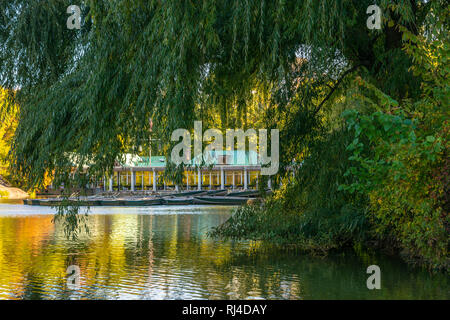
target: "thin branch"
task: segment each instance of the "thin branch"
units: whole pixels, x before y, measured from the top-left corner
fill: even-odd
[[[362,65],[358,65],[349,69],[343,73],[341,77],[337,80],[335,84],[327,95],[318,106],[314,112],[313,114],[316,115],[318,112],[322,107],[326,101],[330,99],[332,95],[346,76],[354,71],[360,67]]]

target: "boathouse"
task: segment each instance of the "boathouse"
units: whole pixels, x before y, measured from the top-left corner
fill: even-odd
[[[261,166],[256,152],[252,151],[211,151],[208,156],[210,165],[202,167],[194,166],[195,159],[191,160],[191,164],[184,172],[182,188],[187,190],[220,189],[257,189],[261,180],[260,178]],[[122,190],[138,191],[139,190],[150,190],[154,191],[163,190],[177,190],[181,187],[164,178],[163,173],[166,167],[166,159],[162,156],[154,156],[150,157],[127,154],[124,157],[124,162],[115,166],[113,175],[105,179],[106,183],[100,182],[98,186],[102,187],[105,191]],[[271,182],[269,177],[268,184],[268,188],[271,188]]]

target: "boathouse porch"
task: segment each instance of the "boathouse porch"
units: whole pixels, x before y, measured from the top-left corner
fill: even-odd
[[[220,165],[209,168],[188,168],[184,171],[182,185],[177,185],[171,181],[166,179],[163,174],[165,167],[161,166],[151,167],[118,167],[114,168],[114,174],[107,179],[105,179],[106,183],[100,180],[96,187],[101,187],[106,191],[123,190],[136,191],[143,190],[141,191],[177,190],[181,189],[188,190],[241,189],[245,190],[254,189],[258,189],[261,181],[261,166],[238,166]],[[271,182],[269,178],[267,187],[271,189]]]

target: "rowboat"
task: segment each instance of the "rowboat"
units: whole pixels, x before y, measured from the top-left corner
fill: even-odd
[[[194,190],[192,191],[187,191],[174,194],[172,194],[176,197],[181,197],[197,195],[205,194],[208,192],[204,190]]]
[[[162,203],[162,199],[160,198],[156,198],[154,199],[146,199],[130,200],[126,200],[122,201],[124,206],[148,206],[161,205]]]
[[[226,195],[226,196],[233,197],[247,197],[258,196],[260,192],[257,190],[250,190],[246,191],[241,191],[231,192]]]
[[[80,202],[79,200],[79,205],[82,206],[101,206],[101,200],[81,200]],[[77,201],[74,201],[74,205],[76,202]]]
[[[23,201],[24,205],[40,205],[40,201],[39,203],[40,200],[36,199],[24,199]]]
[[[125,200],[113,199],[109,199],[107,200],[100,200],[100,206],[124,206],[125,204]]]
[[[194,204],[198,204],[219,205],[242,205],[248,203],[246,202],[252,198],[239,197],[219,196],[197,196],[199,197],[194,197]]]
[[[52,200],[52,202],[51,202],[47,199],[24,199],[23,202],[24,205],[38,206],[42,205],[43,206],[48,206],[57,205],[61,202],[58,200]]]
[[[36,201],[38,201],[38,205],[43,206],[58,206],[62,204],[63,202],[62,200],[56,199],[40,199]]]
[[[191,197],[173,197],[171,198],[164,198],[163,200],[163,204],[168,205],[188,205],[193,204],[194,199]]]
[[[211,195],[218,196],[223,196],[227,194],[228,192],[229,191],[225,189],[222,189],[218,190],[214,190],[208,191],[206,195],[211,196]]]
[[[70,205],[75,206],[75,205],[82,206],[100,206],[101,204],[101,200],[88,200],[66,199],[34,199],[26,203],[29,205],[52,206]]]

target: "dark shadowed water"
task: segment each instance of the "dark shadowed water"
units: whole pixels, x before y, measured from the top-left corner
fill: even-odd
[[[396,258],[375,255],[348,253],[322,258],[295,253],[260,251],[261,243],[249,242],[226,242],[209,239],[205,234],[209,229],[225,221],[230,216],[230,208],[193,206],[183,207],[111,208],[100,207],[92,208],[88,218],[89,234],[82,233],[77,240],[67,240],[61,225],[52,223],[54,210],[49,208],[0,203],[0,299],[260,299],[450,299],[448,277],[444,274],[433,274],[417,269],[412,269]],[[381,290],[368,290],[366,268],[374,263],[381,268]],[[80,267],[80,282],[78,287],[68,284],[66,270],[71,264]]]

